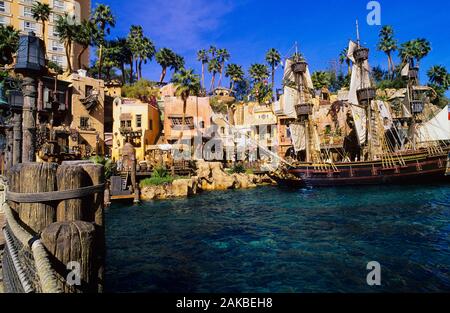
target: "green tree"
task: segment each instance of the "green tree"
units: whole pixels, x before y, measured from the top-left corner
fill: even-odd
[[[269,77],[269,70],[267,66],[263,64],[252,64],[249,70],[249,74],[252,79],[256,82],[261,82]]]
[[[4,65],[13,63],[13,54],[18,50],[19,40],[19,31],[14,29],[14,27],[9,25],[8,26],[0,25],[0,65]]]
[[[392,56],[392,52],[396,51],[398,46],[397,45],[397,41],[394,37],[394,31],[392,27],[387,25],[382,27],[379,34],[379,40],[378,47],[377,45],[378,50],[382,51],[387,55],[388,61],[388,72],[391,78],[393,77],[393,73],[395,69],[395,67]]]
[[[347,70],[348,68],[347,74],[350,75],[351,75],[351,61],[349,57],[348,56],[348,48],[344,48],[339,55],[339,62],[341,65],[345,63],[347,64]]]
[[[75,36],[74,41],[81,46],[81,50],[79,52],[77,56],[78,66],[79,69],[83,68],[82,60],[82,56],[86,51],[89,47],[94,45],[96,41],[97,37],[97,30],[94,24],[89,20],[83,20],[82,23],[76,26],[76,32]]]
[[[60,16],[57,21],[55,28],[59,35],[60,40],[64,45],[66,55],[67,63],[67,71],[72,74],[72,64],[71,59],[73,43],[77,36],[77,26],[73,24],[72,18],[67,13],[63,16]]]
[[[175,73],[179,72],[179,71],[185,67],[185,62],[184,57],[180,56],[182,55],[174,54],[174,58],[172,63],[170,67],[174,72]]]
[[[312,81],[315,89],[318,90],[322,89],[324,87],[328,88],[330,86],[331,80],[330,74],[329,72],[321,71],[315,71],[311,76]]]
[[[167,48],[161,48],[156,54],[156,59],[157,63],[161,66],[162,70],[160,79],[160,83],[162,83],[167,73],[167,68],[173,65],[175,58],[175,53],[171,50]]]
[[[276,49],[272,48],[266,53],[266,61],[269,65],[271,68],[271,80],[272,88],[276,87],[275,86],[275,71],[276,67],[280,64],[281,60],[281,55]]]
[[[430,68],[427,73],[430,83],[437,85],[444,88],[446,90],[448,90],[450,85],[450,78],[449,74],[447,70],[444,66],[439,65],[435,65]]]
[[[431,45],[429,41],[422,38],[409,41],[402,44],[399,50],[399,56],[401,57],[403,66],[404,65],[411,61],[411,65],[414,66],[414,60],[416,60],[418,66],[423,58],[428,55],[431,50]]]
[[[215,79],[217,74],[220,70],[220,66],[221,66],[217,58],[211,58],[208,64],[208,70],[211,74],[211,78],[210,91],[211,92],[214,90],[215,86]]]
[[[131,59],[133,58],[131,49],[130,48],[128,44],[128,42],[126,38],[119,38],[115,40],[115,45],[117,48],[115,52],[114,57],[116,65],[117,66],[119,67],[121,71],[121,75],[122,83],[126,85],[126,81],[127,71],[125,67],[126,64],[130,64],[130,58]],[[133,81],[133,73],[130,73],[130,85]],[[131,62],[131,64],[133,64],[132,59]]]
[[[235,84],[243,80],[244,76],[244,72],[241,66],[236,64],[228,64],[226,68],[225,76],[230,78],[230,88],[232,92],[233,92]]]
[[[205,50],[207,49],[201,49],[203,50],[199,50],[197,54],[197,59],[200,63],[201,61],[202,69],[202,75],[201,79],[202,83],[202,88],[205,89],[205,66],[208,62],[209,60],[208,51]]]
[[[49,19],[50,15],[52,11],[49,5],[45,3],[37,2],[35,2],[32,7],[31,10],[32,15],[34,20],[35,20],[42,23],[42,32],[43,36],[42,37],[44,41],[44,45],[45,47],[46,30],[46,23]]]
[[[98,27],[98,34],[99,34],[97,42],[99,49],[99,65],[98,63],[99,71],[99,79],[103,78],[102,77],[103,57],[103,50],[105,42],[106,35],[110,33],[110,27],[114,27],[116,22],[115,18],[109,6],[103,4],[99,4],[95,9],[92,18],[93,23]]]
[[[187,101],[190,95],[198,95],[200,91],[201,87],[200,83],[200,79],[198,75],[196,75],[192,69],[187,70],[183,68],[173,75],[172,82],[174,83],[176,90],[176,95],[181,98],[183,102],[182,125],[182,129],[179,136],[179,140],[180,142],[183,136],[183,131],[185,127],[185,121],[187,105]]]
[[[223,72],[225,68],[225,62],[226,62],[230,59],[230,55],[227,49],[220,49],[218,50],[217,51],[217,58],[220,65],[219,72],[219,77],[218,86],[221,87],[222,80],[223,76]]]
[[[384,80],[386,76],[386,74],[384,70],[379,66],[377,66],[372,69],[372,75],[375,81],[378,83]]]

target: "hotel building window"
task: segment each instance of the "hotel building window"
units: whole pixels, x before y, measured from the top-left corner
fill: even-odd
[[[136,126],[137,128],[141,128],[142,126],[142,115],[136,115]]]
[[[0,12],[6,12],[6,8],[5,1],[0,1]]]
[[[64,2],[65,1],[59,0],[54,0],[53,3],[54,8],[63,10],[65,9]]]
[[[153,130],[153,126],[152,119],[150,119],[149,122],[149,130],[152,131]]]
[[[63,57],[61,56],[56,55],[52,55],[51,59],[53,59],[51,60],[60,66],[63,66],[64,64]]]
[[[58,42],[60,41],[53,40],[52,43],[52,51],[57,52],[62,52],[64,51],[64,47],[63,47],[62,43]]]
[[[23,7],[23,16],[29,18],[33,18],[32,8],[30,7]]]
[[[25,21],[24,24],[24,31],[30,32],[31,31],[35,32],[36,30],[36,24],[35,22]]]
[[[6,18],[4,16],[0,16],[0,25],[6,25],[7,23],[6,22]]]

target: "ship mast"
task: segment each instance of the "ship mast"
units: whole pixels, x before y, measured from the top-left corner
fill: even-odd
[[[360,89],[357,90],[357,95],[359,104],[365,108],[366,112],[366,143],[368,155],[367,158],[370,161],[374,159],[373,146],[372,114],[371,103],[375,98],[376,91],[374,87],[373,89],[369,76],[368,84],[367,85],[364,83],[365,71],[366,70],[364,66],[369,56],[369,49],[361,46],[358,20],[356,20],[357,46],[353,53],[357,66],[358,66],[361,80],[360,83]]]

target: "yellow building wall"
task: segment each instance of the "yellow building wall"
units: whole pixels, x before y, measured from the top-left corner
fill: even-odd
[[[5,2],[5,12],[0,12],[0,24],[11,25],[22,33],[27,33],[32,30],[46,43],[47,55],[48,59],[60,64],[65,70],[67,67],[67,62],[64,47],[57,36],[54,32],[55,22],[57,19],[58,15],[64,15],[64,13],[75,14],[77,21],[90,18],[91,0],[58,0],[40,0],[41,3],[46,3],[50,5],[52,12],[49,19],[46,23],[46,34],[42,35],[42,22],[35,21],[30,13],[34,0],[1,0]],[[81,49],[81,47],[75,44],[72,50],[71,61],[74,70],[78,70],[78,65],[77,56]],[[89,48],[82,54],[82,65],[88,67],[89,65]],[[25,28],[26,23],[32,23],[29,25],[35,27],[32,29]],[[63,3],[64,8],[57,6],[58,3]]]
[[[140,146],[135,146],[136,154],[136,158],[139,162],[145,160],[145,153],[148,146],[155,144],[160,133],[159,111],[149,104],[138,101],[140,100],[115,98],[113,105],[113,142],[112,157],[114,161],[118,161],[121,157],[123,147],[126,142],[126,138],[120,133],[121,123],[121,114],[127,114],[131,115],[131,127],[133,131],[142,131],[142,135],[140,139]],[[137,115],[141,115],[141,128],[137,127]]]
[[[83,141],[87,142],[93,153],[96,149],[98,139],[98,150],[95,154],[104,155],[104,112],[105,92],[104,81],[88,77],[83,77],[73,73],[67,80],[72,83],[72,118],[71,129],[74,129],[78,131],[80,137],[79,141],[69,140],[69,145],[71,149]],[[89,111],[81,101],[89,95],[86,94],[88,85],[92,90],[94,92],[99,94],[97,98],[99,102],[97,106]],[[81,118],[88,118],[88,127],[81,127]]]

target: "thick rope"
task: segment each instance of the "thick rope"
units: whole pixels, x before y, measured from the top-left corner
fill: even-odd
[[[97,193],[100,193],[104,191],[105,184],[101,184],[93,186],[84,187],[77,189],[72,190],[56,191],[49,192],[31,193],[19,193],[7,191],[6,194],[6,198],[7,200],[19,203],[39,203],[65,200],[81,198]]]

